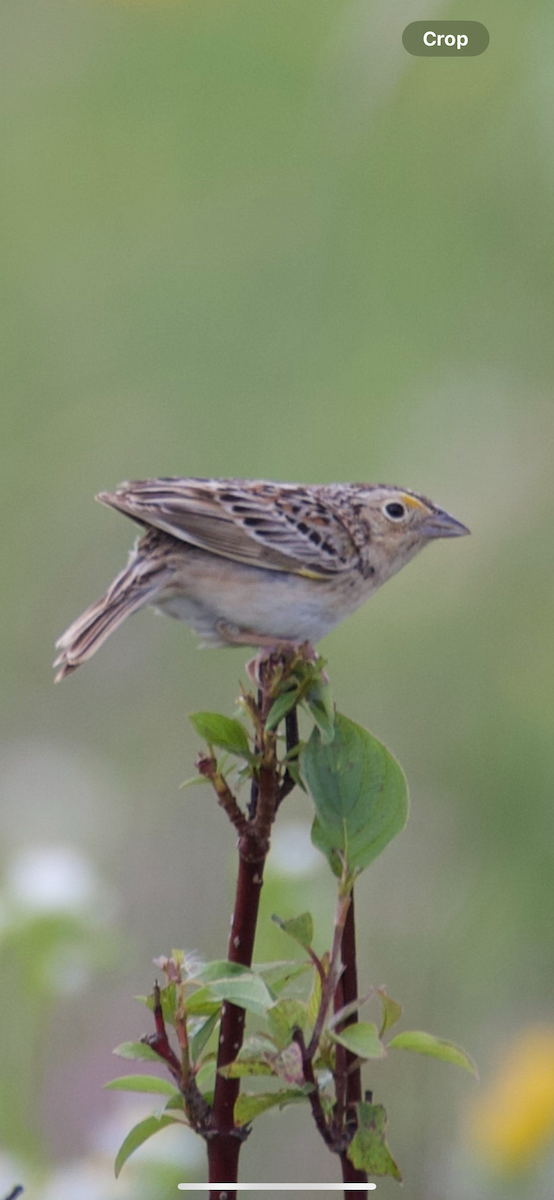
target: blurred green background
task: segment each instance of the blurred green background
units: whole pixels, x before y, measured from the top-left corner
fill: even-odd
[[[444,1065],[402,1054],[368,1071],[366,1083],[389,1110],[389,1142],[404,1172],[409,1200],[549,1200],[553,1192],[554,1067],[542,1092],[515,1075],[507,1085],[528,1132],[514,1162],[506,1122],[488,1155],[475,1133],[475,1106],[490,1092],[506,1054],[531,1027],[550,1037],[554,1019],[553,595],[554,11],[540,0],[431,5],[365,0],[16,0],[0,10],[2,487],[5,539],[2,560],[1,908],[0,912],[2,1195],[18,1180],[39,1200],[111,1200],[174,1195],[177,1179],[203,1178],[203,1146],[164,1137],[113,1182],[112,1155],[140,1110],[101,1086],[120,1070],[111,1047],[146,1031],[147,1015],[131,997],[151,990],[154,957],[181,946],[217,958],[225,951],[233,881],[233,835],[206,789],[179,790],[199,748],[185,714],[202,708],[232,712],[245,657],[240,651],[200,652],[187,628],[142,611],[83,670],[54,690],[50,666],[55,638],[121,569],[135,533],[129,523],[93,504],[93,494],[127,479],[159,475],[223,475],[309,481],[386,481],[422,491],[471,527],[473,538],[431,547],[322,644],[339,708],[380,736],[399,758],[411,783],[412,813],[407,830],[363,877],[358,890],[361,986],[384,984],[405,1006],[404,1028],[425,1028],[463,1044],[480,1065],[482,1085]],[[310,802],[294,792],[283,811],[263,908],[257,958],[291,953],[268,917],[313,908],[321,949],[329,942],[334,885],[308,846]],[[261,1118],[243,1153],[244,1180],[336,1180],[340,1176],[302,1109]],[[427,16],[481,20],[491,32],[486,54],[461,61],[409,57],[400,41],[405,24]],[[385,1179],[376,1195],[398,1196],[398,1184]]]

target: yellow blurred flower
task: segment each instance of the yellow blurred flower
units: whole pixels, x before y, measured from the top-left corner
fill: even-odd
[[[510,1046],[504,1056],[502,1064],[485,1092],[471,1104],[468,1116],[469,1137],[473,1145],[490,1164],[503,1171],[514,1172],[529,1165],[542,1151],[554,1137],[554,1026],[528,1026]]]

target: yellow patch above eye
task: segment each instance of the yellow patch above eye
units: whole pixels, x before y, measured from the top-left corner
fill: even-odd
[[[407,508],[423,511],[427,511],[427,507],[415,497],[409,494],[401,493],[400,498]]]

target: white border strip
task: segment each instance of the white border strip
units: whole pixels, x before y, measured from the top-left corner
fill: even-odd
[[[218,1191],[230,1191],[235,1192],[259,1190],[264,1191],[345,1191],[360,1191],[375,1190],[377,1185],[373,1183],[343,1183],[228,1183],[209,1184],[205,1183],[178,1183],[178,1190],[189,1191],[207,1191],[211,1190]]]

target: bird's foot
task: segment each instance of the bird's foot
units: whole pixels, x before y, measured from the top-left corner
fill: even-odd
[[[275,642],[267,640],[260,648],[257,655],[246,664],[246,670],[250,677],[257,687],[263,687],[269,669],[272,674],[278,665],[289,667],[294,660],[300,659],[307,662],[316,663],[318,656],[310,642],[298,643],[286,641]]]

